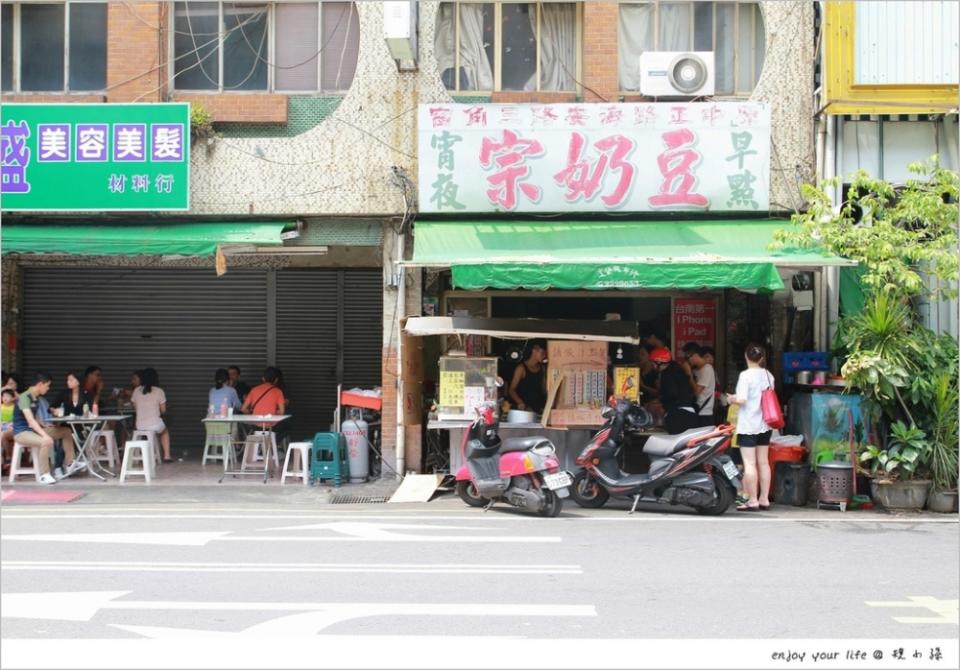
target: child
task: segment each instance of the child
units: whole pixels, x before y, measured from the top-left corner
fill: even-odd
[[[13,433],[13,418],[16,394],[11,388],[4,388],[2,392],[2,404],[0,404],[0,431],[2,438],[3,470],[8,470],[12,454],[14,444]]]

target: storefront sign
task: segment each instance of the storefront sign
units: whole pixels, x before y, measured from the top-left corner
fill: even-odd
[[[1,206],[4,211],[74,211],[189,210],[189,190],[190,106],[186,103],[153,103],[149,104],[4,104],[0,112]]]
[[[703,211],[765,211],[769,201],[770,110],[765,104],[742,102],[703,103],[539,104],[426,104],[419,107],[419,199],[421,211],[433,213],[504,212]]]
[[[688,343],[692,342],[702,346],[716,347],[716,302],[712,299],[674,299],[674,335],[675,355],[679,357],[683,346]]]

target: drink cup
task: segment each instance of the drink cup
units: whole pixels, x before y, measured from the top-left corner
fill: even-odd
[[[233,417],[234,412],[234,408],[233,407],[229,407],[227,410],[227,417]]]

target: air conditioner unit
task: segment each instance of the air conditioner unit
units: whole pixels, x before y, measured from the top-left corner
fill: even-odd
[[[398,61],[415,61],[417,57],[417,5],[416,0],[401,0],[391,1],[383,1],[384,21],[384,36],[389,50],[393,58]]]
[[[642,95],[656,97],[691,97],[713,95],[715,88],[714,80],[715,76],[714,52],[643,52],[640,57],[640,91]]]

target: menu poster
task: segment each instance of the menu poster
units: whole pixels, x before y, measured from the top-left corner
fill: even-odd
[[[465,372],[461,371],[440,371],[440,392],[439,405],[443,407],[464,407],[465,376]]]
[[[639,367],[618,367],[614,367],[614,393],[617,397],[627,399],[635,402],[639,402],[639,389],[640,371]]]
[[[674,335],[675,357],[681,357],[682,347],[689,342],[693,342],[702,346],[716,347],[716,303],[714,299],[684,299],[674,299]]]

